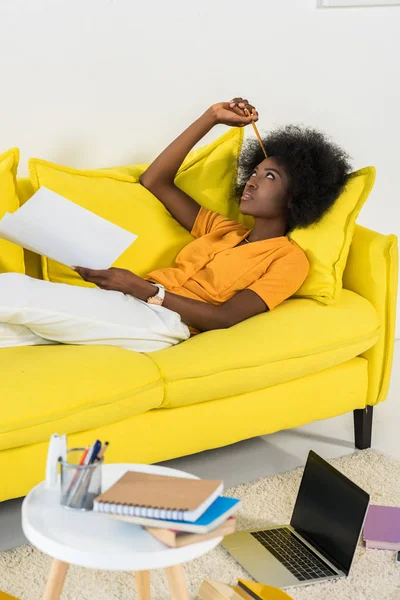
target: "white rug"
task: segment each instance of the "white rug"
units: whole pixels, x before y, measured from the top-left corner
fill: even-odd
[[[343,581],[292,589],[289,594],[296,600],[400,600],[400,565],[395,565],[393,552],[367,550],[359,547],[350,577]],[[293,471],[232,488],[228,494],[242,498],[244,505],[239,518],[239,528],[248,528],[289,522],[302,473],[301,468]],[[340,459],[332,460],[332,464],[370,493],[374,504],[400,505],[400,462],[374,450],[366,450]],[[51,559],[29,546],[24,546],[15,550],[0,554],[0,589],[22,600],[41,600]],[[133,574],[89,570],[72,566],[69,571],[61,600],[133,600],[136,596]],[[186,578],[193,599],[204,577],[232,584],[239,577],[249,577],[222,548],[218,547],[204,557],[186,565]],[[169,600],[166,582],[161,571],[153,571],[152,576],[152,600]]]

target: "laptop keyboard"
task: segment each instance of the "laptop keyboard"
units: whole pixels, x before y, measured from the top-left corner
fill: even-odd
[[[338,574],[321,560],[287,528],[276,529],[253,532],[250,534],[288,569],[299,581],[303,581],[322,578],[328,576],[336,575]]]

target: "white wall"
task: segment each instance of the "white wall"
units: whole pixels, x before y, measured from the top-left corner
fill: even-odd
[[[386,233],[393,232],[400,235],[399,194],[400,85],[399,80],[400,32],[400,7],[337,9],[316,9],[317,0],[233,0],[226,2],[215,0],[147,0],[0,0],[0,150],[15,145],[22,149],[21,174],[26,173],[26,160],[33,155],[77,167],[91,167],[130,163],[150,159],[211,103],[240,95],[247,96],[260,110],[260,128],[269,128],[286,122],[301,122],[322,128],[349,150],[356,168],[374,163],[378,171],[376,186],[359,219],[362,224]]]

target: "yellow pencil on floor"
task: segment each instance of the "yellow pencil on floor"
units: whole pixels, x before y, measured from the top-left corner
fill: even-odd
[[[19,600],[15,597],[13,597],[3,592],[0,592],[0,600]]]
[[[201,600],[252,600],[256,599],[263,600],[289,600],[292,598],[283,591],[277,588],[261,584],[256,582],[238,579],[238,585],[232,586],[219,582],[204,579],[201,585],[198,594]]]
[[[280,589],[252,581],[238,579],[238,583],[234,588],[237,593],[241,594],[243,598],[257,598],[260,600],[290,600],[291,598],[287,593]]]

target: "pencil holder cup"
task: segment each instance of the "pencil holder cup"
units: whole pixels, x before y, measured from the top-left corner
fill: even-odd
[[[81,465],[79,463],[85,448],[73,448],[67,451],[67,461],[60,460],[61,475],[60,498],[61,505],[67,508],[82,511],[89,511],[93,509],[93,501],[101,492],[102,479],[101,476],[101,470],[103,459],[96,460],[93,464]]]

